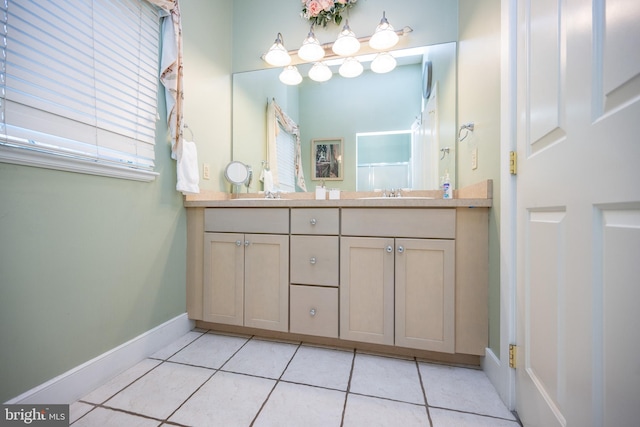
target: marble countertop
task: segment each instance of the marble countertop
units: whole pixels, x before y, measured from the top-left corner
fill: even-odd
[[[184,206],[188,208],[199,207],[321,207],[381,207],[388,208],[399,207],[446,208],[469,207],[487,208],[492,206],[492,181],[488,180],[454,191],[454,199],[442,199],[442,191],[433,190],[408,191],[403,193],[403,197],[381,197],[380,192],[354,192],[342,191],[339,199],[316,200],[314,192],[283,193],[280,199],[265,199],[263,194],[255,193],[248,193],[232,194],[221,192],[202,192],[196,195],[186,195],[184,201]]]

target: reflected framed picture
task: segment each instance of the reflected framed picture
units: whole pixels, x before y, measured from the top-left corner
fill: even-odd
[[[343,138],[329,138],[325,139],[313,139],[311,153],[312,159],[312,180],[322,180],[326,181],[335,180],[343,180]]]

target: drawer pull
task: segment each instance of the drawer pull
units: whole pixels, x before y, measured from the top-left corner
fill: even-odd
[[[239,240],[238,240],[235,242],[236,246],[240,247],[242,244],[243,243]]]
[[[314,308],[312,308],[309,313],[310,315],[310,316],[314,317],[316,314],[316,309]]]
[[[404,252],[404,248],[403,246],[399,246],[398,249],[398,253],[402,253]]]
[[[314,218],[313,218],[310,220],[310,224],[313,226],[317,224],[317,220]]]
[[[315,265],[317,261],[316,257],[311,257],[310,260],[310,264]]]
[[[248,247],[250,244],[251,243],[247,240],[246,239],[244,243],[245,247]]]
[[[393,249],[391,245],[389,245],[388,247],[387,245],[386,252],[389,253],[393,252]]]

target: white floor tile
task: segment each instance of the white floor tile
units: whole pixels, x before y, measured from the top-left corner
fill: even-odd
[[[158,421],[129,414],[117,411],[101,408],[96,408],[73,424],[73,427],[94,427],[98,426],[103,427],[120,427],[124,426],[131,427],[157,427],[162,423]]]
[[[154,368],[162,362],[158,360],[146,359],[129,369],[114,378],[97,389],[93,391],[81,399],[84,401],[99,404],[104,402],[145,374]]]
[[[511,421],[488,417],[439,409],[430,409],[430,413],[433,424],[433,427],[517,427],[520,425],[515,421]]]
[[[400,426],[405,427],[429,427],[429,422],[427,412],[425,406],[393,401],[365,396],[350,394],[347,400],[343,426],[346,427],[378,427]]]
[[[412,361],[358,353],[355,357],[350,392],[379,397],[425,405],[424,397],[419,378],[416,363]]]
[[[196,330],[192,330],[176,340],[169,345],[163,348],[149,357],[157,359],[165,360],[192,342],[199,337],[205,333]]]
[[[72,423],[81,417],[94,408],[94,405],[92,405],[80,402],[75,402],[70,405],[70,412],[69,423]]]
[[[342,415],[346,393],[342,392],[309,386],[279,382],[253,426],[258,427],[272,426],[277,427],[297,427],[301,426],[308,427],[340,427]]]
[[[282,378],[283,380],[288,381],[346,391],[348,384],[352,363],[354,355],[352,351],[344,351],[325,348],[305,346],[301,346],[296,353],[293,359],[287,368]]]
[[[245,427],[250,425],[275,384],[275,380],[260,378],[244,375],[221,372],[217,372],[214,376],[187,401],[169,420],[190,426],[199,427],[221,426],[230,427]]]
[[[161,419],[165,419],[173,412],[200,386],[212,375],[213,370],[165,362],[105,403],[105,405]]]
[[[445,408],[509,419],[515,419],[500,399],[495,389],[483,371],[471,369],[421,363],[419,367],[422,377],[428,404],[440,408]]]
[[[226,364],[221,368],[225,371],[249,374],[267,378],[279,379],[295,352],[298,345],[285,343],[252,339]]]
[[[169,361],[217,369],[221,367],[236,352],[247,342],[247,338],[212,334],[205,334],[184,348],[169,359]]]

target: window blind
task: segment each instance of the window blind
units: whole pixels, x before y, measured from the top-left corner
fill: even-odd
[[[279,132],[276,139],[277,153],[278,173],[279,189],[282,191],[291,192],[295,192],[295,136],[288,133],[278,122]]]
[[[160,31],[158,9],[144,0],[64,0],[43,2],[36,0],[3,0],[0,4],[4,41],[0,80],[2,92],[0,143],[0,160],[9,161],[19,158],[28,164],[30,159],[43,159],[41,166],[72,170],[49,158],[70,159],[74,165],[79,162],[99,164],[98,170],[84,172],[146,180],[153,180],[155,132],[157,112],[158,66]],[[141,174],[119,176],[118,170],[138,170]],[[103,172],[114,168],[117,172]]]

